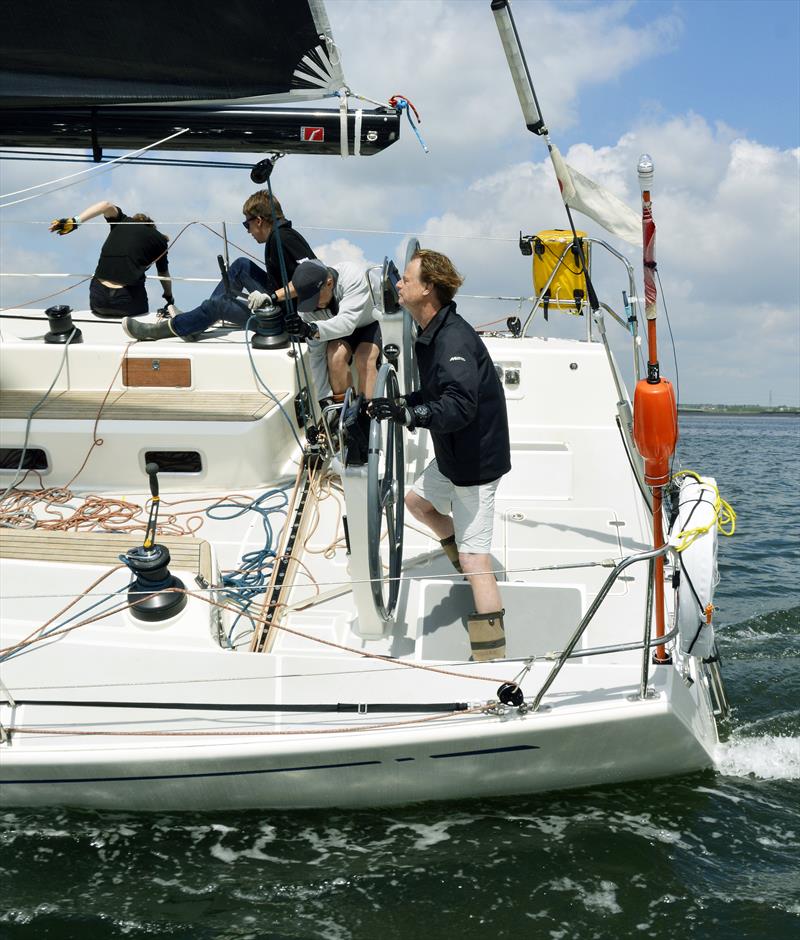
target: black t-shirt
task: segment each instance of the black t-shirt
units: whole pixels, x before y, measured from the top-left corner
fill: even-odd
[[[294,230],[290,221],[285,219],[280,219],[265,243],[265,265],[271,280],[270,290],[275,291],[284,286],[282,276],[278,246],[278,240],[275,229],[277,229],[284,261],[287,281],[291,281],[298,264],[305,260],[315,259],[316,255],[302,235]]]
[[[127,286],[143,279],[146,269],[155,262],[158,273],[162,276],[168,275],[168,261],[166,253],[169,239],[153,226],[144,224],[119,224],[133,221],[117,206],[118,216],[110,221],[110,233],[103,244],[95,274],[96,278]]]

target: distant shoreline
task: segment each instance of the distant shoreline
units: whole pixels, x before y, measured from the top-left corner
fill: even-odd
[[[754,417],[800,417],[800,408],[794,408],[786,410],[768,409],[763,410],[730,408],[722,407],[718,408],[710,407],[699,408],[679,406],[678,411],[679,415],[688,416],[707,416]]]

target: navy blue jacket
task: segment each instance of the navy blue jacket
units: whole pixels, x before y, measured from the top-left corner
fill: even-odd
[[[420,390],[406,397],[409,406],[427,405],[424,425],[430,429],[439,471],[457,486],[469,486],[494,481],[511,469],[508,421],[504,392],[485,344],[475,331],[456,311],[456,304],[452,302],[441,308],[415,342],[415,350],[420,378]]]

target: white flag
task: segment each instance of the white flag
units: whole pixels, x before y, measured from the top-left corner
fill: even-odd
[[[550,154],[565,204],[591,218],[608,231],[633,245],[641,247],[643,243],[641,216],[610,192],[566,164],[556,146],[552,145]]]

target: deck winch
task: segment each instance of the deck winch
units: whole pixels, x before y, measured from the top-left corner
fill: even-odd
[[[157,476],[159,468],[156,463],[148,463],[145,468],[149,478],[151,493],[151,508],[143,543],[122,556],[136,577],[128,592],[131,615],[138,620],[156,622],[167,620],[181,612],[187,604],[188,599],[183,582],[170,573],[168,566],[171,560],[170,551],[163,545],[155,543],[157,527],[158,508],[160,500]]]
[[[69,343],[74,344],[83,343],[83,338],[81,330],[74,326],[72,319],[72,308],[67,305],[55,305],[46,309],[45,314],[48,319],[50,330],[44,335],[44,342],[48,344],[59,344],[63,345]]]

